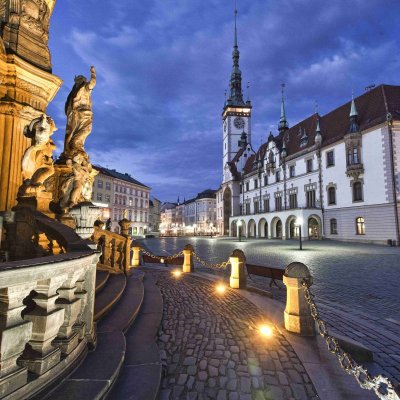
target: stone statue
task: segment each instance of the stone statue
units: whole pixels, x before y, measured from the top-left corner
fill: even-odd
[[[64,151],[61,157],[63,159],[73,158],[78,152],[85,152],[84,147],[85,141],[92,129],[92,106],[91,93],[96,84],[96,74],[95,69],[92,65],[91,70],[91,78],[88,82],[84,76],[80,75],[75,77],[75,84],[67,99],[65,106],[65,112],[67,116],[67,121],[64,148]]]
[[[32,144],[25,152],[22,161],[22,171],[23,183],[19,190],[19,196],[30,195],[42,191],[46,191],[45,184],[46,180],[54,174],[54,169],[52,156],[56,146],[50,137],[57,129],[52,118],[43,114],[42,116],[33,120],[30,125],[25,128],[24,133],[26,136],[32,138]]]
[[[93,182],[97,172],[93,169],[88,156],[86,153],[78,152],[72,159],[68,159],[66,163],[67,166],[72,167],[72,173],[64,177],[63,183],[61,187],[61,192],[60,205],[63,211],[66,212],[71,208],[77,204],[84,201],[91,201]]]

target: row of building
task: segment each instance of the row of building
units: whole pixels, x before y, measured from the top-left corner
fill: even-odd
[[[200,193],[194,198],[175,203],[164,203],[161,208],[161,216],[160,233],[163,235],[213,235],[217,233],[217,227],[216,223],[217,219],[216,210],[216,191],[209,189]]]
[[[223,235],[289,239],[302,235],[311,239],[328,238],[342,240],[399,244],[400,238],[399,218],[400,206],[400,86],[382,85],[375,87],[325,115],[313,114],[290,128],[287,120],[282,87],[282,102],[278,131],[274,136],[271,132],[266,141],[258,148],[253,148],[251,126],[252,105],[250,100],[244,101],[241,82],[242,76],[239,66],[239,52],[235,26],[235,39],[233,53],[233,67],[230,80],[230,94],[224,106],[222,115],[223,149],[223,173],[221,186],[217,193],[217,228]]]
[[[151,188],[138,181],[128,174],[119,172],[114,169],[110,169],[99,166],[93,166],[99,172],[94,181],[92,199],[93,203],[102,209],[102,219],[109,227],[114,232],[120,232],[120,227],[118,223],[124,216],[132,222],[131,235],[144,235],[150,232],[154,232],[158,231],[160,222],[160,208],[161,202],[150,195]]]

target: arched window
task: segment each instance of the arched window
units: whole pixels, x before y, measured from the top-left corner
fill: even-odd
[[[336,188],[332,186],[328,188],[328,205],[331,205],[336,204]]]
[[[337,220],[335,219],[330,219],[330,233],[333,234],[337,234]]]
[[[365,235],[365,221],[363,217],[359,217],[357,218],[356,219],[356,234],[359,235]]]
[[[353,202],[359,201],[363,201],[362,182],[358,181],[353,183]]]

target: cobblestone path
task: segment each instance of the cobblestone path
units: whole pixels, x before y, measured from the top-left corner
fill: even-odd
[[[154,272],[158,277],[158,283],[164,299],[164,314],[160,330],[158,343],[165,366],[165,374],[162,381],[160,399],[228,399],[309,400],[318,398],[308,376],[292,348],[283,336],[277,330],[272,338],[263,337],[258,330],[259,324],[266,321],[260,310],[251,303],[230,289],[222,295],[216,293],[214,283],[187,275],[178,279],[173,277],[167,272]]]

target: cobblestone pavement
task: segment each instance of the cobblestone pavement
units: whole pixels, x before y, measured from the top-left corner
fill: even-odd
[[[318,399],[313,385],[291,346],[279,332],[275,331],[273,338],[262,337],[257,329],[260,322],[268,322],[257,307],[230,289],[222,295],[216,294],[214,285],[208,281],[187,275],[179,279],[173,278],[169,272],[152,272],[158,276],[158,283],[164,299],[164,313],[158,343],[165,366],[165,373],[161,384],[160,399],[176,399],[259,400],[263,399],[274,400],[305,400]]]
[[[400,383],[400,320],[398,284],[400,277],[399,249],[373,245],[335,243],[330,241],[305,243],[305,253],[295,250],[295,242],[268,241],[266,246],[265,241],[257,240],[241,243],[232,240],[195,238],[190,240],[199,254],[204,258],[212,262],[222,261],[228,257],[233,249],[237,247],[242,249],[251,263],[275,266],[283,268],[292,261],[300,260],[310,267],[314,277],[312,292],[316,294],[316,300],[322,315],[332,332],[352,338],[372,350],[374,354],[374,363],[367,364],[370,371],[375,374],[381,373]],[[147,240],[146,244],[154,253],[172,253],[188,242],[187,238],[179,239]],[[271,291],[275,299],[285,303],[286,293],[284,285],[280,282],[281,289],[268,287],[269,279],[254,277],[248,284]],[[222,273],[207,269],[207,272]]]

